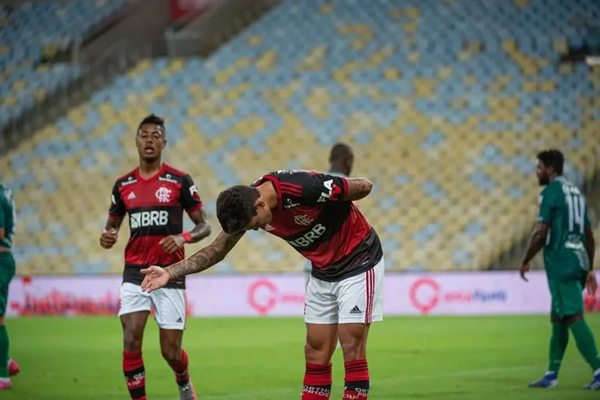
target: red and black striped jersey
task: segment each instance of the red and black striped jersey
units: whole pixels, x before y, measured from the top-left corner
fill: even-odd
[[[202,204],[198,191],[190,175],[176,169],[164,163],[159,172],[147,179],[141,177],[137,168],[118,179],[113,186],[111,204],[108,217],[115,220],[129,214],[130,237],[125,250],[125,268],[123,276],[123,281],[140,284],[143,278],[139,270],[150,265],[167,266],[184,258],[184,249],[171,254],[166,253],[159,244],[160,240],[168,236],[179,234],[183,231],[183,210],[190,213],[201,208]],[[184,287],[184,280],[170,282],[167,287]]]
[[[262,229],[285,240],[312,263],[312,275],[324,281],[338,281],[363,272],[375,266],[383,256],[381,245],[378,235],[352,201],[342,201],[348,190],[348,182],[346,178],[313,171],[284,170],[267,174],[257,180],[252,186],[257,186],[268,181],[272,182],[278,196],[278,207],[272,210],[273,220]]]

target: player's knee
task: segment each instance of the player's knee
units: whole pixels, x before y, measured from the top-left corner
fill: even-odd
[[[310,363],[319,364],[327,364],[329,361],[329,354],[326,348],[323,346],[319,348],[315,347],[309,343],[305,343],[305,356],[306,362]]]
[[[352,360],[364,358],[366,357],[366,344],[363,340],[359,340],[356,338],[347,338],[347,339],[340,341],[344,357],[344,360]]]
[[[132,351],[141,350],[142,344],[142,335],[141,335],[136,332],[132,331],[127,331],[127,329],[124,333],[124,349],[127,351]]]
[[[181,352],[179,348],[175,346],[168,346],[168,348],[161,348],[161,353],[163,358],[170,364],[180,361],[180,358]]]

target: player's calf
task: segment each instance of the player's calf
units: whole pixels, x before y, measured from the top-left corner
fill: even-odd
[[[325,365],[306,363],[306,367],[301,398],[301,400],[329,400],[331,391],[332,377],[332,364]]]
[[[123,370],[128,390],[132,399],[141,400],[146,400],[145,385],[145,369],[141,351],[123,351]]]
[[[349,360],[345,362],[345,386],[343,396],[343,400],[368,400],[369,382],[369,374],[367,360],[365,359]]]

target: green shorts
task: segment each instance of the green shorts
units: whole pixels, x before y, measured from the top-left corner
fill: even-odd
[[[583,295],[583,282],[580,280],[562,280],[548,279],[548,283],[551,295],[551,314],[560,318],[580,314],[584,312]]]
[[[11,252],[0,252],[0,317],[5,315],[8,299],[9,284],[15,274],[15,261]]]

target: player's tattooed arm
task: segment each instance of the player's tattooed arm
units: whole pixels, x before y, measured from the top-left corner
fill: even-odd
[[[203,271],[221,261],[243,236],[244,232],[230,235],[220,231],[219,235],[210,244],[183,260],[167,267],[165,269],[169,275],[169,279],[175,279],[184,277],[186,275]]]
[[[354,201],[362,199],[369,195],[372,189],[373,185],[371,181],[367,179],[361,178],[347,178],[348,186],[348,190],[344,197],[344,200]]]

